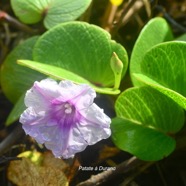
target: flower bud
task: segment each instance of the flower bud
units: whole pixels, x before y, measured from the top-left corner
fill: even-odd
[[[115,52],[113,52],[113,54],[111,58],[111,62],[110,63],[112,71],[113,69],[114,74],[121,74],[123,69],[123,64],[121,60],[120,60]]]
[[[114,73],[115,79],[114,89],[118,89],[120,85],[122,72],[123,68],[123,64],[121,60],[120,60],[115,52],[113,52],[113,54],[111,58],[110,64],[111,68]]]

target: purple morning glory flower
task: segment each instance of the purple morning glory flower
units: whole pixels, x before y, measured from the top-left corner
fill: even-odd
[[[96,95],[95,91],[89,86],[85,84],[78,85],[66,80],[60,82],[59,84],[55,81],[51,79],[46,79],[39,82],[36,81],[31,89],[27,91],[25,98],[25,104],[28,108],[23,112],[20,118],[24,131],[29,135],[35,139],[38,143],[45,144],[46,148],[50,149],[56,157],[60,157],[67,158],[73,157],[75,153],[82,151],[89,145],[93,145],[102,139],[105,139],[109,137],[111,133],[110,126],[111,121],[109,117],[93,102]]]

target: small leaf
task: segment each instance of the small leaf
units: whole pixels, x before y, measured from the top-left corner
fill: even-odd
[[[145,87],[133,88],[128,89],[121,94],[116,101],[115,107],[117,118],[113,120],[112,124],[111,124],[113,139],[116,144],[121,149],[131,153],[143,160],[152,161],[161,159],[169,154],[174,150],[175,146],[175,141],[171,137],[175,133],[179,131],[183,127],[184,123],[184,112],[182,108],[171,99],[166,96],[158,91],[148,86],[143,86]]]
[[[159,17],[157,18],[151,19],[145,26],[142,30],[136,42],[132,52],[130,63],[130,72],[133,84],[136,86],[138,86],[141,84],[133,77],[133,73],[141,73],[140,65],[146,52],[152,48],[154,46],[158,44],[166,41],[173,40],[173,36],[171,30],[168,25],[165,19]]]

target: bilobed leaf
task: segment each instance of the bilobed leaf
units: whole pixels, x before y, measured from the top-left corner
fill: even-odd
[[[91,2],[91,0],[62,0],[25,0],[27,1],[19,0],[11,0],[11,5],[15,14],[21,21],[25,23],[30,24],[36,23],[42,20],[44,20],[44,24],[47,29],[49,29],[54,26],[58,24],[63,22],[72,21],[76,19],[87,9]]]
[[[123,63],[124,69],[123,67],[122,77],[123,77],[127,69],[128,60],[126,51],[121,45],[112,40],[110,34],[99,27],[82,22],[70,22],[68,23],[61,24],[51,29],[47,32],[39,39],[34,48],[33,55],[34,61],[56,66],[72,72],[86,79],[93,84],[102,87],[113,87],[114,83],[114,74],[110,66],[110,59],[114,51]]]
[[[136,86],[138,86],[141,84],[133,77],[133,73],[141,73],[140,65],[146,52],[156,45],[163,42],[173,40],[173,36],[171,30],[168,25],[165,19],[158,17],[159,18],[154,18],[149,21],[142,30],[136,42],[132,52],[130,63],[130,72],[133,84]]]
[[[25,66],[42,73],[48,76],[57,80],[61,80],[65,79],[73,81],[75,83],[87,84],[91,86],[98,92],[100,93],[111,94],[119,94],[120,92],[120,91],[115,89],[109,88],[104,88],[98,87],[90,83],[90,82],[76,74],[67,70],[54,66],[46,64],[39,63],[34,61],[26,60],[18,60],[18,64]]]
[[[38,38],[37,36],[33,36],[35,37],[30,38],[22,43],[12,50],[3,63],[1,67],[1,76],[0,78],[1,82],[1,86],[4,93],[11,102],[16,103],[16,102],[24,92],[30,88],[35,80],[40,80],[44,78],[46,76],[31,69],[26,68],[19,65],[15,62],[19,59],[25,59],[32,60],[32,51],[35,44]]]
[[[148,86],[136,88],[131,88],[122,93],[118,98],[116,102],[115,107],[117,117],[122,118],[114,120],[112,124],[113,136],[114,142],[123,150],[127,151],[144,160],[158,160],[166,156],[172,152],[175,146],[175,141],[168,135],[170,134],[172,135],[177,132],[183,127],[184,121],[184,112],[182,108],[168,97],[156,90]],[[148,156],[150,148],[152,153]],[[126,129],[125,133],[121,128]],[[160,149],[158,154],[157,149]],[[162,141],[164,145],[162,147]]]

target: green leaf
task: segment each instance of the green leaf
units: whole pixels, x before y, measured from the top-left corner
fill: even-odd
[[[158,91],[148,86],[144,86],[146,87],[132,88],[128,89],[119,96],[117,100],[115,105],[116,113],[118,117],[122,117],[135,121],[139,122],[144,125],[151,128],[155,128],[157,130],[162,131],[166,133],[173,133],[177,132],[182,128],[184,121],[184,110],[169,98]]]
[[[136,42],[132,52],[130,63],[130,72],[133,84],[136,86],[139,86],[140,84],[135,78],[133,75],[133,73],[141,73],[140,65],[143,60],[143,58],[147,51],[151,49],[154,46],[160,43],[174,39],[173,38],[172,33],[165,19],[159,17],[157,18],[151,19],[142,30]]]
[[[54,66],[37,62],[29,60],[18,60],[17,63],[24,66],[28,67],[32,69],[40,72],[50,77],[58,80],[67,79],[72,81],[76,83],[84,83],[89,84],[89,82],[85,79],[67,70]]]
[[[135,78],[139,81],[143,82],[143,83],[152,87],[164,94],[170,98],[183,108],[186,110],[186,98],[180,94],[172,90],[161,85],[155,81],[142,74],[134,74]]]
[[[122,118],[116,118],[112,120],[111,131],[112,129],[112,138],[115,144],[121,149],[130,153],[143,160],[148,161],[156,161],[162,159],[170,154],[175,148],[175,140],[170,137],[165,135],[162,133],[157,131],[150,128],[147,128],[133,121]]]
[[[54,66],[40,63],[28,60],[18,60],[18,64],[25,66],[42,73],[50,77],[58,80],[67,79],[72,81],[76,83],[82,83],[87,84],[93,87],[96,91],[100,93],[111,94],[119,94],[120,92],[119,90],[108,88],[103,88],[97,87],[85,79],[71,72],[61,68]]]
[[[145,75],[146,76],[155,81],[161,85],[165,87],[173,90],[184,96],[186,96],[186,48],[186,42],[177,41],[174,41],[170,42],[166,42],[155,46],[150,50],[146,53],[141,64],[141,74]]]
[[[38,60],[38,61],[46,64],[62,68],[80,76],[85,79],[92,84],[94,84],[96,91],[102,93],[117,94],[121,91],[118,90],[114,90],[111,88],[114,83],[114,76],[110,66],[110,59],[114,50],[122,61],[124,66],[122,76],[125,74],[127,67],[127,55],[125,49],[120,45],[110,39],[110,35],[106,32],[96,26],[92,26],[86,23],[71,23],[67,24],[64,24],[64,29],[63,24],[50,31],[46,32],[42,38],[37,44],[34,54],[42,61]],[[38,37],[34,37],[25,41],[19,45],[10,53],[2,64],[0,76],[1,76],[1,84],[3,91],[8,98],[11,102],[15,103],[24,92],[29,89],[36,80],[40,80],[46,78],[46,76],[42,74],[31,69],[28,69],[17,64],[16,62],[18,59],[22,59],[33,60],[32,56],[33,50],[38,39]],[[81,35],[82,43],[80,38],[78,41],[79,45],[75,47],[72,46],[76,43],[76,37],[78,37],[78,28]],[[62,36],[60,32],[55,35],[57,29],[62,29]],[[102,85],[102,81],[107,82],[107,87]],[[66,32],[65,39],[63,36],[63,29],[65,34]],[[74,34],[67,34],[71,30]],[[51,42],[55,45],[51,47]],[[56,40],[55,36],[59,37]],[[89,80],[91,79],[87,77],[91,77],[92,81]],[[76,27],[77,29],[77,36],[76,33]],[[65,28],[69,26],[71,28]],[[57,44],[58,39],[59,43]],[[41,48],[37,47],[41,46]],[[103,55],[110,55],[106,56]]]
[[[60,23],[74,20],[76,19],[87,9],[91,2],[91,0],[62,0],[25,0],[27,1],[19,0],[11,0],[11,5],[16,16],[23,22],[27,24],[31,24],[36,23],[44,19],[44,23],[45,27],[49,29],[54,26]]]
[[[72,21],[78,18],[88,7],[92,1],[92,0],[54,0],[51,4],[48,9],[48,11],[44,20],[44,24],[47,29],[49,29],[60,23],[66,22],[68,21]]]
[[[115,108],[117,117],[124,119],[126,121],[117,121],[112,126],[114,141],[118,144],[121,149],[131,153],[143,160],[158,160],[171,153],[174,148],[175,144],[174,140],[170,138],[173,134],[177,132],[183,127],[184,123],[184,112],[182,108],[168,97],[153,88],[147,86],[132,88],[128,89],[120,95],[116,101]],[[124,125],[123,128],[125,128],[126,132],[120,129],[118,129],[116,125]],[[162,147],[158,155],[157,151],[160,147],[163,143],[164,148]],[[149,149],[151,149],[150,155],[148,155]]]
[[[48,7],[51,2],[51,0],[25,0],[27,1],[21,0],[11,0],[11,6],[15,14],[23,23],[30,24],[36,23],[42,20],[44,15],[46,14],[47,10]]]
[[[0,77],[1,82],[1,86],[3,91],[7,97],[11,102],[16,103],[16,102],[23,93],[24,92],[29,89],[35,80],[40,80],[47,76],[45,76],[35,71],[30,69],[26,69],[26,68],[21,66],[16,63],[17,59],[27,59],[32,60],[32,50],[38,38],[37,36],[30,38],[22,43],[12,50],[3,63],[1,67],[1,74],[0,72],[1,78]]]
[[[24,103],[25,92],[19,99],[14,106],[9,115],[6,121],[6,126],[9,126],[10,125],[17,120],[26,108],[26,107]]]
[[[122,76],[123,77],[127,69],[128,61],[127,53],[123,47],[119,44],[112,40],[110,34],[99,27],[82,22],[69,22],[57,26],[53,28],[48,31],[39,39],[34,48],[33,55],[34,61],[42,62],[43,63],[56,66],[72,72],[86,79],[91,83],[101,87],[105,87],[109,88],[114,86],[114,74],[110,65],[110,60],[114,51],[123,63],[123,67]]]

